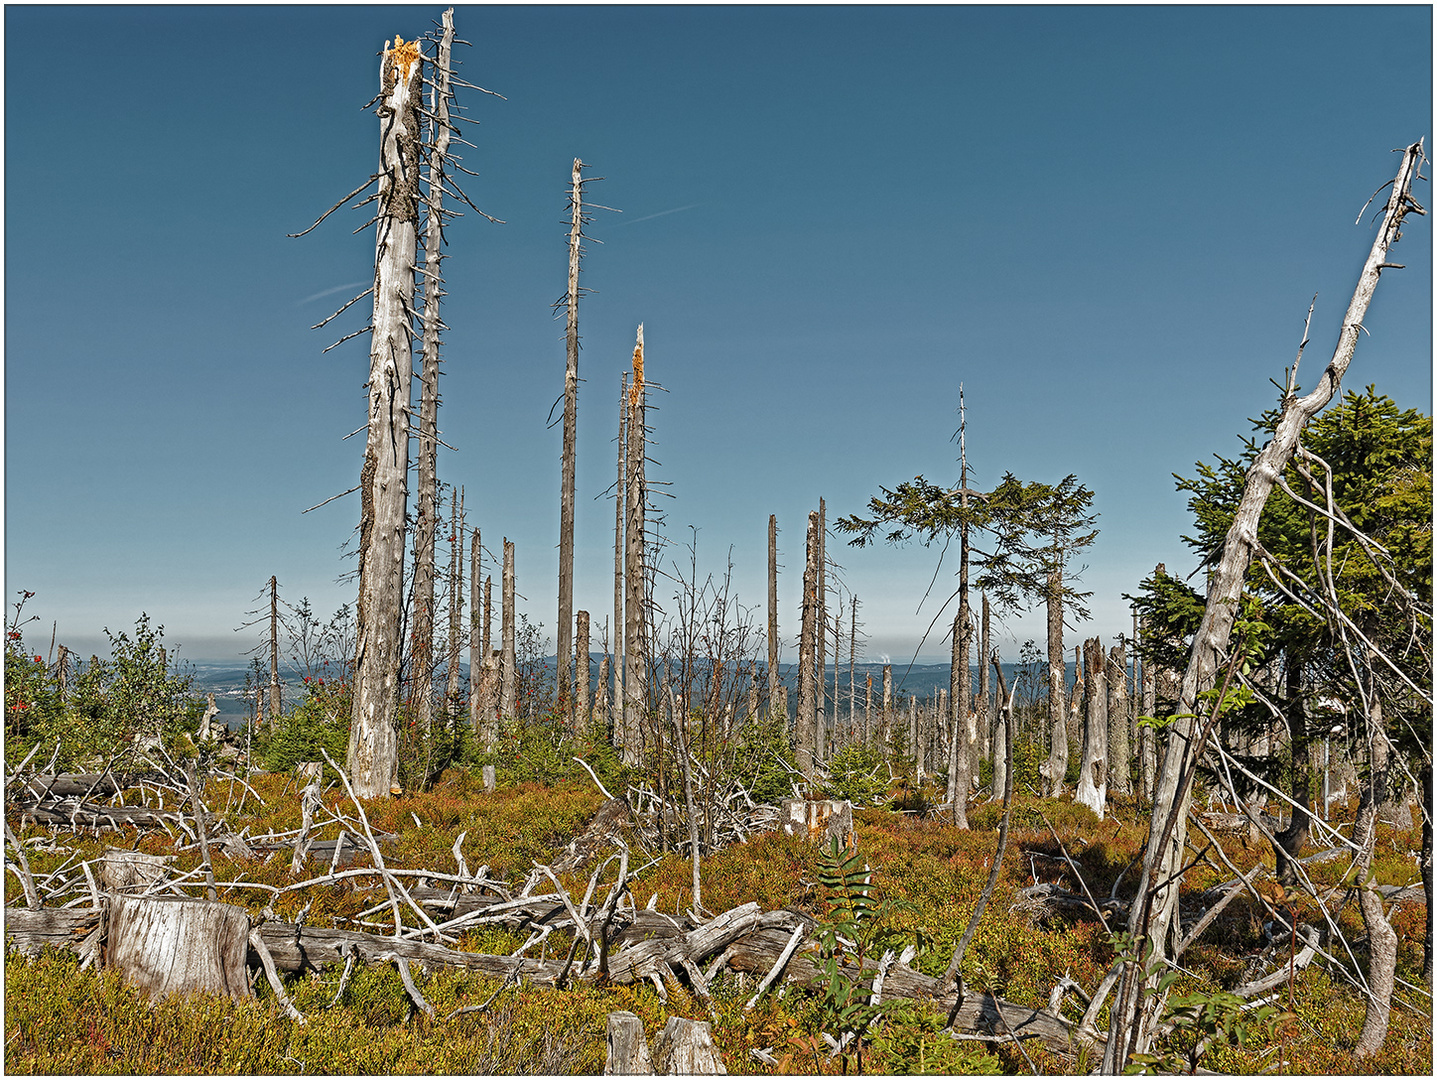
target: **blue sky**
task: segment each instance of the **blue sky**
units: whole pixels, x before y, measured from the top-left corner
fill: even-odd
[[[560,433],[544,422],[564,383],[563,325],[549,311],[566,286],[565,195],[572,158],[587,162],[593,199],[624,213],[596,213],[583,279],[575,601],[601,625],[612,606],[612,455],[619,373],[644,322],[649,376],[666,387],[651,415],[668,535],[681,546],[696,526],[701,573],[721,573],[731,550],[738,596],[763,623],[767,515],[779,516],[784,656],[794,655],[805,514],[824,496],[831,521],[914,474],[954,483],[958,388],[963,383],[975,484],[1076,475],[1095,492],[1101,534],[1085,562],[1095,619],[1077,631],[1110,639],[1131,626],[1124,599],[1159,560],[1186,574],[1188,516],[1170,477],[1219,452],[1232,454],[1293,358],[1312,295],[1318,294],[1305,383],[1325,364],[1372,233],[1362,203],[1397,170],[1394,149],[1432,134],[1431,7],[458,7],[461,76],[505,97],[466,92],[466,192],[502,226],[469,215],[450,226],[443,393],[441,479],[466,486],[469,515],[491,550],[515,540],[522,609],[554,634]],[[378,123],[360,108],[375,94],[382,41],[427,31],[443,9],[433,7],[5,7],[5,589],[33,589],[31,639],[91,652],[146,610],[189,659],[237,657],[256,637],[234,632],[270,575],[326,613],[352,597],[339,552],[358,519],[355,495],[301,516],[300,511],[357,483],[365,416],[366,340],[320,352],[365,317],[308,329],[372,277],[373,233],[352,234],[370,210],[339,212],[303,239],[290,239],[375,167]],[[1347,384],[1375,384],[1405,407],[1431,408],[1431,220],[1412,217],[1373,305]],[[924,548],[855,550],[834,539],[846,591],[857,592],[869,658],[908,659],[935,609],[917,610],[937,554]],[[1005,653],[1044,633],[1041,613],[1009,618]]]

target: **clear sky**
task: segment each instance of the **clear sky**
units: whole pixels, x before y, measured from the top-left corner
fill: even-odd
[[[1076,476],[1095,491],[1101,534],[1085,562],[1095,619],[1068,637],[1130,629],[1126,600],[1158,561],[1186,574],[1188,517],[1171,475],[1217,453],[1233,454],[1294,357],[1311,297],[1318,298],[1302,381],[1309,386],[1326,361],[1373,231],[1362,204],[1396,172],[1398,147],[1432,135],[1432,15],[1430,6],[1301,7],[458,7],[460,75],[505,97],[464,91],[466,191],[500,226],[469,215],[449,228],[447,321],[440,477],[466,487],[469,517],[493,552],[515,540],[521,607],[553,637],[561,432],[545,421],[564,384],[563,326],[549,311],[566,287],[566,190],[572,158],[588,163],[592,198],[623,213],[596,213],[584,274],[578,462],[576,606],[594,612],[596,641],[612,604],[613,460],[618,380],[642,321],[655,394],[651,479],[667,482],[667,534],[680,546],[696,526],[701,573],[721,572],[731,550],[738,593],[763,625],[767,516],[779,516],[784,659],[794,656],[805,515],[824,496],[831,521],[914,474],[955,483],[958,385],[963,384],[974,485]],[[31,641],[93,651],[145,610],[190,659],[238,657],[258,636],[234,633],[270,575],[326,613],[354,596],[339,551],[357,523],[357,495],[300,512],[358,482],[364,420],[368,338],[320,351],[366,321],[358,307],[321,332],[308,329],[373,277],[370,209],[339,212],[303,239],[289,239],[374,169],[378,52],[384,40],[428,31],[442,7],[39,7],[5,6],[5,591],[33,590]],[[1375,384],[1404,407],[1431,408],[1432,220],[1412,216],[1373,306],[1347,384]],[[907,660],[936,608],[917,610],[937,555],[923,547],[854,549],[829,541],[860,607],[869,659]],[[1041,612],[1007,620],[1011,638],[1044,637]],[[934,595],[955,587],[946,564]],[[923,656],[947,653],[935,633]]]

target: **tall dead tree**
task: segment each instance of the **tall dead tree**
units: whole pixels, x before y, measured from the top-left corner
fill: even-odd
[[[818,513],[812,510],[808,516],[808,525],[806,537],[798,669],[797,708],[794,731],[796,759],[800,769],[810,781],[816,776],[817,728],[814,658],[817,576],[816,564]]]
[[[278,607],[277,577],[272,575],[270,582],[270,670],[269,697],[269,714],[271,725],[280,716],[282,702],[279,675],[279,663],[278,628],[279,624]]]
[[[770,715],[776,710],[779,696],[779,683],[778,660],[779,652],[777,578],[777,532],[776,515],[770,514],[768,532],[768,708]]]
[[[399,39],[384,49],[381,62],[381,146],[369,382],[368,433],[360,481],[359,586],[352,717],[347,761],[357,796],[371,799],[389,794],[397,774],[397,737],[393,724],[399,693],[406,521],[414,293],[419,195],[421,56],[418,43]]]
[[[421,383],[416,480],[410,668],[411,674],[411,705],[416,723],[426,732],[432,720],[432,689],[435,612],[435,557],[439,506],[437,465],[440,346],[443,242],[443,203],[445,163],[452,130],[449,120],[451,94],[449,84],[453,31],[452,8],[444,13],[438,57],[429,86],[428,184],[425,205]]]
[[[1107,661],[1099,638],[1095,637],[1084,642],[1084,666],[1086,677],[1084,732],[1080,773],[1074,801],[1089,807],[1100,819],[1105,815],[1108,772],[1108,726]]]
[[[825,565],[826,509],[824,499],[820,497],[815,538],[816,542],[815,562],[816,570],[815,595],[816,605],[813,646],[815,657],[815,700],[814,752],[818,763],[827,759],[826,737],[826,672],[826,596]]]
[[[514,717],[516,704],[515,607],[515,545],[505,537],[503,541],[503,560],[501,634],[502,655],[500,673],[500,692],[499,709],[500,715],[507,719]]]
[[[981,594],[981,614],[979,672],[979,746],[975,748],[974,773],[978,772],[978,758],[989,756],[991,761],[991,747],[994,715],[989,671],[991,656],[990,603],[987,595],[985,591]],[[995,782],[993,790],[995,794],[1002,788]]]
[[[1108,698],[1107,703],[1108,754],[1109,760],[1109,787],[1116,794],[1128,795],[1132,792],[1131,773],[1131,748],[1125,652],[1123,644],[1112,645],[1109,655],[1107,681]]]
[[[960,456],[959,587],[958,591],[959,607],[953,623],[949,702],[952,710],[949,745],[947,798],[952,802],[954,823],[960,828],[967,829],[966,802],[970,785],[971,767],[969,757],[968,716],[970,707],[971,683],[969,656],[969,640],[971,632],[971,611],[969,603],[970,528],[968,479],[966,457],[966,414],[961,383],[959,440]]]
[[[460,713],[460,658],[463,618],[463,595],[462,538],[465,530],[463,488],[451,495],[450,566],[448,588],[449,597],[447,655],[446,705],[448,719],[452,722]]]
[[[1049,755],[1040,768],[1044,783],[1044,796],[1057,798],[1062,793],[1069,755],[1066,720],[1065,691],[1065,652],[1063,646],[1062,592],[1062,568],[1055,567],[1049,570],[1046,594],[1047,627],[1049,728],[1051,737]]]
[[[1344,317],[1334,354],[1311,392],[1298,397],[1295,364],[1290,373],[1272,438],[1253,460],[1209,585],[1207,605],[1192,643],[1173,722],[1165,729],[1165,747],[1157,780],[1149,836],[1129,926],[1136,958],[1123,963],[1117,998],[1112,1009],[1103,1063],[1104,1072],[1121,1072],[1134,1053],[1147,1053],[1165,996],[1155,986],[1156,974],[1176,947],[1178,894],[1186,861],[1187,823],[1195,769],[1216,719],[1213,708],[1198,709],[1198,694],[1217,686],[1220,670],[1235,660],[1228,647],[1246,575],[1256,549],[1258,523],[1270,493],[1294,455],[1303,427],[1334,398],[1355,352],[1358,337],[1382,270],[1395,265],[1387,262],[1387,251],[1400,237],[1401,224],[1407,212],[1426,213],[1411,195],[1411,187],[1425,158],[1421,141],[1405,148],[1381,224]]]
[[[587,727],[589,720],[590,672],[590,614],[582,610],[576,613],[575,667],[574,680],[575,698],[574,727],[579,730]]]
[[[477,527],[473,530],[470,549],[470,606],[469,665],[470,678],[468,708],[471,725],[477,735],[480,729],[479,691],[481,676],[481,668],[488,643],[481,640],[481,601],[481,548],[480,531]]]
[[[578,313],[580,264],[583,253],[583,227],[589,219],[584,210],[583,185],[589,181],[581,176],[582,160],[574,158],[569,196],[570,226],[568,241],[568,282],[564,304],[566,312],[566,366],[564,402],[558,583],[557,662],[557,689],[561,701],[569,697],[569,665],[572,646],[576,428],[579,348]],[[568,709],[572,718],[572,700]]]
[[[614,724],[613,739],[615,745],[621,748],[626,745],[625,726],[623,708],[624,682],[623,646],[626,624],[624,614],[625,580],[624,527],[627,492],[626,452],[629,409],[627,381],[628,373],[621,373],[618,425],[617,476],[615,487],[614,604],[613,720]]]
[[[639,324],[632,362],[632,377],[628,393],[629,409],[626,458],[625,601],[624,756],[625,764],[638,765],[642,750],[641,722],[644,715],[648,688],[648,651],[646,647],[646,567],[645,404],[645,370],[643,327]]]

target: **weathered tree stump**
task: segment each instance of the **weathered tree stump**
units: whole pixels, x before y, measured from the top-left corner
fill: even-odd
[[[634,1013],[626,1011],[615,1011],[608,1014],[607,1033],[607,1053],[604,1075],[648,1075],[654,1073],[641,1021]]]
[[[830,837],[836,838],[842,847],[851,847],[857,845],[854,831],[852,803],[846,800],[821,800],[787,799],[780,803],[780,828],[785,834],[808,839],[825,844]]]
[[[655,1042],[653,1057],[659,1073],[669,1075],[728,1075],[721,1056],[713,1041],[710,1023],[671,1016]]]
[[[108,889],[119,892],[139,892],[165,879],[171,866],[176,860],[176,856],[151,855],[135,851],[110,847],[100,860],[99,873],[100,882]]]
[[[199,899],[171,897],[136,897],[117,895],[112,898],[108,924],[108,965],[121,971],[129,983],[145,991],[152,999],[197,991],[243,999],[253,996],[246,970],[250,918],[240,907]]]

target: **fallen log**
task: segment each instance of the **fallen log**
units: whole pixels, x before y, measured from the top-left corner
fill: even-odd
[[[143,785],[165,788],[179,798],[183,797],[184,779],[153,771],[125,773],[36,774],[15,781],[7,792],[7,798],[13,800],[26,799],[36,801],[73,797],[86,798],[96,797],[101,798],[111,797]]]
[[[12,948],[24,956],[37,956],[45,946],[78,951],[85,938],[100,925],[102,910],[97,908],[43,908],[34,910],[7,906],[4,910],[4,934],[7,951]]]
[[[280,972],[295,974],[356,959],[371,963],[387,963],[402,959],[428,970],[447,969],[469,971],[498,978],[554,985],[567,968],[562,961],[465,952],[417,941],[352,931],[270,922],[256,928]],[[627,983],[662,975],[671,964],[683,970],[685,961],[695,965],[721,951],[732,969],[763,978],[772,968],[805,917],[789,910],[762,913],[754,902],[725,913],[685,933],[642,941],[608,957],[609,982]],[[967,993],[951,1022],[956,1031],[987,1041],[1038,1038],[1050,1049],[1067,1054],[1086,1041],[1101,1049],[1103,1038],[1079,1036],[1076,1026],[1058,1016],[986,994]],[[45,909],[35,912],[6,907],[6,940],[36,951],[45,942],[76,949],[99,920],[95,909]],[[953,1011],[958,995],[941,991],[940,981],[897,963],[886,974],[883,997],[923,1000],[946,1014]],[[827,980],[810,950],[792,956],[783,971],[787,983],[819,989]],[[590,962],[582,971],[571,965],[568,977],[587,981],[598,977],[597,963]],[[865,978],[878,974],[878,961],[868,960],[864,970]]]

